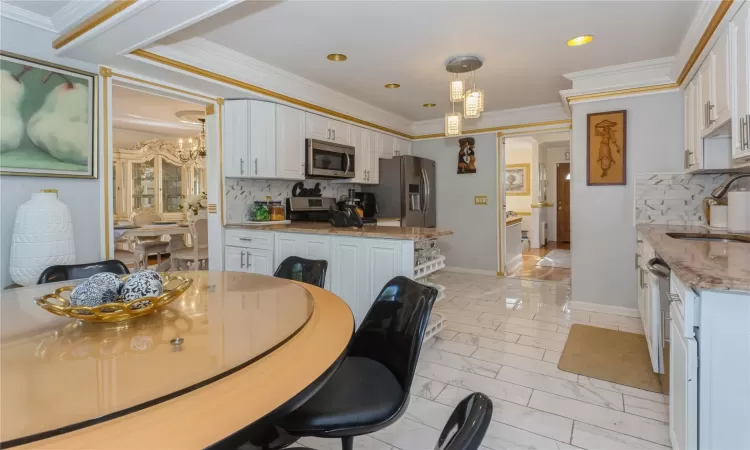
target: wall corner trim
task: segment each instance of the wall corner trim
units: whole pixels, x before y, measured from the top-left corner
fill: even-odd
[[[635,308],[630,308],[608,305],[575,301],[571,301],[569,305],[572,310],[577,310],[620,315],[630,317],[639,318],[641,313]]]

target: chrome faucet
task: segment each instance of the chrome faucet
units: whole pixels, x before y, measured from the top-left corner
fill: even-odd
[[[744,177],[750,177],[750,173],[742,173],[734,175],[729,178],[719,186],[713,190],[711,194],[714,199],[719,199],[725,196],[731,184],[737,180]]]

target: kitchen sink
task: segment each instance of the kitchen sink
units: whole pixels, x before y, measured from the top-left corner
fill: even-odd
[[[720,242],[727,243],[731,242],[744,243],[750,243],[750,236],[739,235],[735,234],[712,234],[690,233],[669,232],[665,234],[673,239],[689,240],[713,242]]]

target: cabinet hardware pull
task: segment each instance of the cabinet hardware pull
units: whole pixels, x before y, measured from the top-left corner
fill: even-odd
[[[245,253],[243,250],[241,253],[240,264],[240,268],[244,268],[244,261]]]
[[[251,266],[250,259],[251,253],[248,251],[246,255],[246,263],[248,270]]]
[[[745,120],[745,127],[746,131],[745,138],[745,147],[749,149],[750,149],[750,114],[747,114]]]
[[[638,269],[639,269],[639,262],[640,256],[639,254],[635,254],[635,268]]]
[[[672,293],[670,293],[669,296],[669,303],[677,302],[682,303],[682,299],[679,296],[679,295]]]
[[[242,158],[240,158],[240,173],[243,174],[244,174],[244,159]]]
[[[239,240],[244,241],[251,241],[254,239],[250,238],[240,237]]]
[[[708,124],[709,126],[713,124],[716,120],[711,117],[711,112],[714,108],[715,105],[712,105],[709,100],[708,105]]]
[[[688,154],[688,150],[686,149],[684,152],[684,168],[687,169],[689,168]]]
[[[335,129],[332,130],[333,139],[335,142],[336,138],[335,133]]]
[[[331,130],[330,128],[327,130],[328,132],[327,138],[330,139],[331,139]]]
[[[255,175],[259,174],[258,173],[258,158],[255,158],[254,162],[255,168]]]

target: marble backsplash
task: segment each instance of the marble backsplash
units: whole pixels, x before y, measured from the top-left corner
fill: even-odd
[[[702,203],[704,198],[711,196],[711,191],[728,178],[728,174],[638,174],[635,178],[635,223],[641,224],[698,225],[706,225]]]
[[[284,202],[287,197],[291,197],[293,186],[299,181],[244,179],[227,178],[225,185],[226,224],[240,224],[249,220],[247,214],[255,201],[263,201],[266,196],[271,196],[274,201]],[[314,187],[316,183],[320,183],[323,197],[333,197],[338,199],[341,195],[348,195],[348,189],[353,188],[359,191],[361,186],[356,184],[334,183],[328,180],[305,180],[305,187],[310,188]]]

